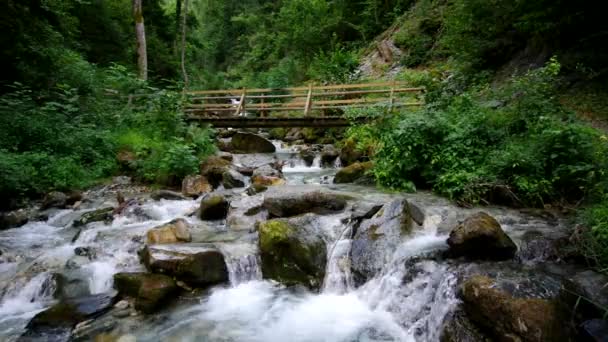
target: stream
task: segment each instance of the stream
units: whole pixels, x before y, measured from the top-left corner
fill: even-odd
[[[145,272],[145,267],[139,262],[138,251],[143,247],[146,231],[176,218],[184,218],[192,226],[193,246],[199,243],[213,243],[224,255],[229,275],[229,283],[183,295],[155,314],[147,315],[135,313],[119,318],[109,313],[100,316],[72,336],[72,340],[90,340],[99,335],[115,336],[112,341],[243,341],[249,342],[368,341],[439,341],[444,322],[460,303],[457,293],[459,278],[478,269],[508,278],[514,264],[532,269],[547,261],[540,249],[527,253],[522,252],[532,235],[553,241],[567,235],[566,225],[559,219],[547,218],[501,207],[461,208],[446,200],[425,192],[414,194],[390,193],[372,186],[332,183],[338,164],[322,167],[318,156],[310,167],[298,157],[297,149],[275,142],[279,148],[274,154],[234,155],[233,164],[255,166],[278,160],[284,161],[283,174],[287,184],[273,187],[282,192],[301,191],[320,188],[350,195],[359,206],[388,203],[404,197],[423,211],[425,220],[406,238],[394,240],[379,263],[372,265],[379,270],[367,280],[353,274],[351,255],[355,246],[353,240],[356,225],[349,210],[316,216],[316,226],[327,245],[327,264],[320,290],[313,291],[303,287],[287,287],[262,277],[257,233],[252,229],[235,229],[228,220],[204,221],[191,214],[198,208],[201,199],[155,201],[147,198],[145,192],[123,190],[126,196],[146,198],[136,212],[117,216],[110,222],[93,222],[80,229],[73,227],[72,222],[85,212],[99,208],[116,206],[115,187],[105,186],[89,190],[85,195],[87,199],[78,209],[61,209],[48,211],[48,218],[28,223],[24,226],[0,232],[0,341],[18,341],[31,318],[57,302],[58,290],[73,296],[113,292],[113,274],[120,272]],[[482,209],[497,219],[504,230],[519,247],[518,261],[510,263],[476,263],[445,259],[441,255],[448,247],[446,241],[451,229],[469,215]],[[242,188],[226,190],[221,188],[215,191],[229,194],[234,206],[266,195],[262,193],[249,197]],[[49,336],[47,340],[65,340],[65,336]],[[544,290],[554,285],[540,281]],[[63,281],[56,281],[61,273]]]

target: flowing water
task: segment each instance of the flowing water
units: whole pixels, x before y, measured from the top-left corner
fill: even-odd
[[[324,283],[318,294],[302,289],[287,288],[271,281],[263,280],[255,235],[240,233],[217,244],[226,258],[230,279],[229,285],[215,287],[196,296],[180,302],[155,315],[138,315],[111,322],[119,334],[129,335],[139,341],[295,341],[438,341],[444,317],[459,303],[456,295],[458,266],[434,257],[448,247],[445,242],[450,229],[459,221],[475,210],[458,208],[444,200],[425,193],[406,196],[426,212],[423,225],[400,243],[376,276],[356,287],[351,273],[350,256],[354,224],[345,213],[323,216],[321,224],[328,248],[328,259]],[[61,274],[68,279],[71,293],[94,294],[112,290],[112,274],[123,271],[144,271],[136,254],[148,229],[176,218],[184,218],[194,226],[206,227],[199,234],[224,236],[230,233],[224,221],[205,223],[190,215],[198,206],[198,200],[166,201],[146,201],[138,214],[117,217],[110,223],[94,222],[81,231],[71,226],[71,221],[85,211],[115,204],[111,196],[99,189],[88,194],[95,199],[82,210],[61,210],[52,212],[46,221],[32,222],[23,227],[0,232],[0,341],[16,340],[32,317],[55,302],[56,275]],[[385,193],[373,187],[330,184],[336,168],[321,168],[318,157],[311,167],[306,166],[293,148],[281,148],[273,155],[235,155],[234,163],[238,165],[262,164],[278,159],[286,161],[283,171],[289,185],[310,186],[322,184],[326,187],[355,194],[363,200],[385,203],[403,195]],[[530,229],[544,235],[559,234],[558,224],[502,208],[484,208],[500,221],[505,231],[520,245]],[[95,251],[94,257],[74,255],[76,247],[85,247]]]

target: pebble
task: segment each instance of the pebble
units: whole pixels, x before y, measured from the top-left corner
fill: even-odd
[[[127,309],[130,305],[128,301],[126,300],[122,300],[120,301],[114,305],[115,308],[121,310]]]

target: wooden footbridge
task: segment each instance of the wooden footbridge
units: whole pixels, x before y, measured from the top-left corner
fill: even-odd
[[[188,120],[210,124],[216,127],[250,128],[273,127],[333,127],[346,126],[353,121],[365,121],[371,118],[363,115],[349,115],[349,119],[345,118],[344,111],[353,108],[365,108],[376,107],[380,110],[392,110],[399,107],[415,107],[423,105],[424,88],[412,88],[401,82],[386,82],[382,83],[347,84],[297,87],[274,89],[263,89],[197,90],[187,92],[188,100],[185,110]]]

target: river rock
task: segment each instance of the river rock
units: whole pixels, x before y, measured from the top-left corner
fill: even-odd
[[[312,230],[310,224],[304,221],[315,219],[313,214],[300,216],[298,221],[286,219],[276,219],[264,222],[259,225],[259,243],[263,277],[267,279],[272,279],[289,286],[300,284],[315,290],[321,285],[325,274],[325,268],[327,261],[327,249],[324,241],[317,231]]]
[[[348,166],[340,169],[336,174],[334,179],[334,183],[349,183],[358,182],[366,178],[366,174],[373,166],[372,162],[364,162],[362,163],[356,162]],[[369,182],[368,178],[365,182]]]
[[[28,222],[29,218],[29,213],[24,209],[15,210],[10,212],[4,213],[0,213],[0,230],[14,228],[19,227],[24,225]]]
[[[171,221],[165,224],[156,227],[148,231],[146,235],[148,244],[166,244],[191,241],[191,237],[190,228],[188,222],[180,218]]]
[[[197,197],[202,194],[212,192],[213,188],[205,176],[199,175],[190,175],[186,176],[182,182],[182,194],[189,197]]]
[[[222,151],[218,151],[220,152],[217,152],[217,156],[218,156],[223,159],[227,161],[232,162],[234,157],[233,156],[231,153]]]
[[[568,340],[568,333],[564,323],[566,319],[555,302],[549,299],[533,298],[518,298],[497,287],[494,280],[485,276],[473,276],[463,284],[461,292],[464,308],[471,321],[480,327],[498,341],[520,341],[524,342],[557,341]]]
[[[500,224],[491,216],[484,212],[480,212],[470,216],[462,223],[452,230],[447,241],[450,248],[448,252],[449,256],[456,257],[464,256],[476,259],[504,260],[513,258],[518,248],[511,239],[501,228]]]
[[[321,153],[321,164],[326,166],[331,165],[333,165],[334,161],[339,157],[339,151],[332,145],[326,145]]]
[[[608,276],[599,273],[591,270],[575,271],[571,269],[565,276],[562,292],[559,297],[567,307],[576,308],[576,314],[584,320],[594,318],[598,318],[603,316],[605,308],[608,308]]]
[[[268,190],[268,186],[259,184],[251,184],[246,190],[246,194],[250,196],[254,196],[255,195],[263,192],[267,190]]]
[[[343,166],[347,166],[352,164],[356,162],[360,162],[363,158],[363,153],[358,150],[354,141],[352,140],[347,140],[340,150],[339,158]]]
[[[268,220],[268,211],[262,207],[263,201],[263,196],[244,196],[231,201],[226,221],[227,226],[231,230],[248,231],[252,231],[258,222],[262,222]]]
[[[316,152],[310,147],[308,147],[303,149],[299,151],[300,158],[302,158],[307,166],[309,167],[313,165],[315,157],[316,157]]]
[[[200,218],[203,220],[217,220],[226,218],[228,210],[229,204],[225,197],[219,194],[210,194],[203,198],[201,201],[199,212]]]
[[[581,334],[584,341],[597,342],[604,342],[608,341],[608,321],[601,319],[592,319],[582,323],[580,327]]]
[[[81,227],[93,222],[103,222],[112,221],[114,208],[108,207],[106,208],[102,208],[87,212],[81,215],[78,219],[74,220],[73,225],[75,227]]]
[[[66,299],[39,313],[30,321],[26,327],[26,332],[21,336],[20,341],[46,341],[51,335],[54,341],[67,341],[74,326],[80,322],[93,318],[105,312],[111,308],[115,301],[117,293],[112,291],[112,293],[92,295],[80,298]]]
[[[288,217],[308,213],[326,214],[341,211],[346,207],[348,196],[335,192],[316,190],[298,190],[292,186],[281,191],[266,192],[264,200],[263,207],[274,217]]]
[[[443,330],[439,340],[442,342],[492,342],[492,340],[485,336],[468,318],[462,309],[459,309],[447,316],[443,325]]]
[[[371,278],[381,270],[384,265],[390,261],[397,247],[412,230],[415,226],[411,213],[410,204],[404,199],[392,201],[386,204],[369,219],[363,220],[357,229],[353,239],[351,250],[351,256],[352,262],[351,267],[353,275],[357,283],[362,283]]]
[[[153,200],[160,201],[161,199],[170,200],[185,200],[189,199],[180,193],[174,191],[166,190],[158,190],[153,192],[150,196]]]
[[[208,245],[189,244],[187,245],[168,245],[146,246],[141,254],[144,263],[149,270],[154,273],[160,273],[169,275],[190,285],[197,287],[202,287],[228,281],[228,272],[224,257],[220,251]]]
[[[258,135],[250,133],[238,132],[232,138],[231,144],[234,152],[245,153],[273,153],[276,151],[276,147],[268,140]]]
[[[282,172],[274,168],[270,165],[264,165],[255,169],[252,174],[251,180],[253,185],[263,186],[267,186],[284,185],[285,183]]]
[[[169,300],[173,295],[179,291],[179,288],[174,280],[168,276],[160,274],[136,273],[119,273],[114,275],[114,288],[119,291],[120,295],[135,298],[135,308],[145,313],[152,313],[161,305]]]
[[[229,189],[236,188],[240,188],[245,186],[245,180],[242,174],[234,170],[231,169],[223,173],[223,182],[224,188]]]
[[[231,163],[225,159],[218,156],[209,156],[205,161],[200,164],[200,174],[204,176],[215,189],[221,184],[223,178],[223,174],[229,170]]]
[[[44,198],[41,207],[42,211],[43,210],[51,208],[65,208],[67,204],[68,200],[68,196],[62,192],[55,191],[47,194]]]

